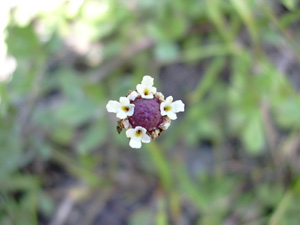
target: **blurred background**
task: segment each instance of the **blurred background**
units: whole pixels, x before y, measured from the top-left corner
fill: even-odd
[[[13,0],[0,2],[0,225],[219,225],[266,225],[298,225],[300,220],[300,55],[300,0],[65,0],[40,1],[36,0]],[[109,100],[116,100],[134,88],[147,73],[155,78],[155,86],[166,95],[185,101],[186,109],[161,137],[139,150],[130,149],[125,133],[117,134],[115,115],[107,113],[105,106]]]

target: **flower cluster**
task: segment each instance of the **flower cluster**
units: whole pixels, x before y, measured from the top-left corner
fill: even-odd
[[[170,96],[165,99],[162,93],[158,92],[154,86],[153,88],[154,80],[151,76],[147,75],[143,77],[141,84],[136,85],[136,90],[130,91],[127,97],[120,97],[119,101],[114,101],[110,100],[106,106],[108,112],[116,113],[117,118],[119,118],[118,126],[118,130],[120,133],[124,127],[126,130],[126,135],[130,140],[129,145],[133,148],[141,148],[142,143],[149,143],[153,139],[157,138],[160,134],[170,126],[172,120],[178,119],[176,113],[184,111],[185,104],[180,100],[174,101],[172,96]]]

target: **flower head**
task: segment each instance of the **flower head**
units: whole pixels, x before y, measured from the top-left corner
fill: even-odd
[[[171,121],[177,119],[176,113],[185,111],[183,102],[179,100],[174,102],[171,96],[164,100],[163,93],[157,92],[153,84],[154,79],[147,75],[143,77],[141,84],[136,85],[136,90],[130,91],[127,97],[121,97],[119,102],[115,101],[109,101],[106,107],[109,112],[117,113],[117,117],[119,118],[117,129],[120,134],[123,128],[127,129],[126,135],[130,140],[129,145],[133,148],[141,148],[142,143],[147,143],[161,135],[163,131],[169,128]]]
[[[163,121],[163,117],[160,113],[160,103],[156,98],[150,99],[137,98],[132,102],[135,106],[135,110],[133,115],[128,118],[133,127],[140,126],[146,128],[149,132],[156,129],[157,126]]]

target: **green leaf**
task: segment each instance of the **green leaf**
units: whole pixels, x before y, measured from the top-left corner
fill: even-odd
[[[73,127],[81,124],[87,121],[95,112],[96,106],[90,102],[84,99],[76,101],[68,102],[67,102],[63,104],[55,110],[55,115],[54,113],[55,118],[63,124],[65,124]]]
[[[297,5],[299,4],[299,0],[281,0],[281,1],[285,7],[291,11],[298,9]]]
[[[37,190],[39,186],[39,181],[37,178],[37,177],[30,175],[26,175],[17,173],[17,174],[12,175],[12,174],[8,177],[2,180],[1,181],[1,186],[2,190],[9,191],[23,191],[21,190],[33,191]]]
[[[237,12],[240,16],[248,28],[249,32],[253,42],[256,43],[258,42],[258,35],[256,27],[255,20],[252,14],[250,5],[250,1],[232,0],[230,0],[232,5],[233,5]]]
[[[264,133],[262,125],[261,117],[259,116],[259,112],[251,117],[248,122],[245,126],[242,132],[241,136],[244,145],[246,149],[249,153],[254,155],[260,153],[262,150],[264,146]]]
[[[2,119],[0,118],[0,154],[0,179],[7,176],[10,173],[17,170],[22,163],[23,159],[24,161],[24,156],[22,150],[22,142],[20,138],[20,129],[19,125],[12,112],[10,112],[10,117],[7,117]]]
[[[16,57],[19,57],[26,58],[29,56],[37,56],[38,52],[40,49],[40,44],[37,36],[34,31],[33,26],[29,25],[28,26],[22,27],[12,26],[7,28],[8,34],[6,41],[8,48],[8,52]]]
[[[107,135],[107,125],[105,120],[103,119],[92,125],[88,128],[88,130],[84,132],[83,136],[77,145],[77,150],[79,153],[86,154],[98,146],[100,146],[102,142],[106,139]]]
[[[54,209],[55,209],[53,200],[45,193],[41,192],[38,197],[38,206],[40,211],[45,215],[49,216],[53,215]]]
[[[129,221],[129,225],[142,225],[140,224],[147,225],[151,225],[153,224],[153,220],[154,214],[152,210],[148,208],[144,208],[146,209],[140,209],[136,211],[134,211],[133,215],[130,217]]]
[[[300,101],[298,98],[290,97],[286,99],[275,104],[275,114],[277,122],[283,127],[285,128],[296,127],[300,127],[299,123],[300,119]]]
[[[180,54],[178,46],[174,43],[168,42],[164,42],[166,43],[161,43],[157,45],[156,46],[154,52],[156,60],[160,61],[158,62],[169,63],[178,59]]]
[[[224,58],[217,58],[208,66],[203,78],[202,79],[199,83],[195,90],[190,97],[192,99],[190,100],[193,104],[194,103],[200,100],[204,95],[212,86],[216,81],[222,70],[225,64],[225,62]]]
[[[162,42],[173,41],[178,39],[183,36],[187,28],[187,23],[185,18],[181,16],[172,14],[171,13],[157,21],[151,21],[146,25],[146,29],[149,36],[153,37],[157,42]],[[173,17],[171,21],[169,17]]]
[[[8,112],[8,98],[7,89],[4,83],[0,83],[0,117],[3,116],[5,116]]]
[[[50,135],[53,140],[58,143],[61,144],[67,145],[67,144],[71,143],[72,138],[74,133],[74,129],[71,128],[73,127],[67,126],[62,126],[56,125],[52,131],[51,129]],[[46,146],[40,150],[44,154],[48,154],[48,155],[44,155],[49,157],[49,154],[51,151],[49,152],[49,148],[45,148]]]
[[[206,5],[206,9],[207,16],[210,20],[216,27],[220,33],[220,34],[222,37],[226,42],[230,42],[231,37],[229,35],[227,25],[225,22],[224,13],[222,9],[222,5],[223,1],[221,0],[208,0],[210,1],[205,1]]]
[[[157,198],[157,204],[158,212],[157,212],[155,225],[167,225],[168,223],[168,217],[166,209],[166,203],[164,199],[162,198]]]
[[[83,97],[83,86],[85,82],[85,79],[81,76],[74,70],[69,68],[64,68],[56,72],[55,76],[56,80],[52,82],[56,82],[56,86],[57,85],[62,88],[63,93],[70,99],[78,100],[78,98]]]
[[[235,46],[226,45],[217,43],[217,44],[211,43],[213,44],[211,44],[204,46],[200,46],[202,47],[196,45],[192,47],[185,49],[184,55],[183,58],[188,62],[192,62],[200,60],[204,58],[222,56],[233,55],[238,54],[240,50]]]

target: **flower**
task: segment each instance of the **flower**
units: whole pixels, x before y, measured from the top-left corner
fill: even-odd
[[[161,103],[160,107],[161,115],[163,116],[167,115],[171,120],[173,120],[177,119],[177,117],[176,113],[181,112],[185,111],[184,110],[185,105],[184,104],[181,100],[176,100],[178,101],[173,102],[173,98],[172,96],[168,96],[165,101]]]
[[[153,78],[147,75],[145,77],[144,75],[142,82],[136,86],[137,92],[143,97],[141,98],[151,99],[154,97],[152,96],[156,93],[156,89],[157,88],[153,87]]]
[[[180,100],[173,102],[173,96],[169,96],[165,101],[163,93],[157,92],[154,86],[153,88],[154,80],[151,76],[147,75],[143,77],[141,84],[136,85],[136,90],[131,90],[126,97],[121,97],[119,102],[110,100],[106,106],[108,112],[117,113],[117,117],[120,119],[117,126],[117,130],[120,134],[124,128],[126,131],[126,136],[130,138],[129,145],[133,148],[141,148],[143,143],[148,143],[161,135],[161,133],[169,128],[171,124],[171,120],[175,120],[177,118],[176,113],[184,111],[184,103]]]
[[[142,144],[140,143],[149,143],[151,140],[150,136],[146,134],[147,130],[144,128],[140,126],[137,126],[137,127],[129,129],[126,132],[126,136],[131,139],[129,143],[130,147],[135,148],[141,148]]]
[[[117,115],[116,116],[120,119],[124,119],[128,117],[126,116],[132,116],[134,112],[134,108],[135,106],[134,104],[130,104],[130,100],[128,98],[124,97],[120,97],[119,102],[118,101],[114,101],[110,100],[106,106],[106,108],[108,112],[117,113]]]

